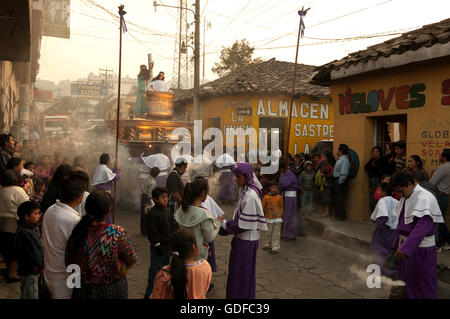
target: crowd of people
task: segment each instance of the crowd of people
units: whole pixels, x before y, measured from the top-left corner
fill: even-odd
[[[11,134],[1,134],[0,139],[0,253],[6,265],[6,283],[21,281],[21,298],[34,299],[45,295],[57,298],[127,298],[128,294],[126,273],[136,262],[136,257],[125,229],[112,223],[113,200],[111,195],[112,181],[120,179],[120,170],[118,160],[111,169],[110,156],[104,152],[93,163],[89,161],[90,157],[99,155],[93,151],[89,156],[79,155],[70,159],[59,154],[74,154],[74,150],[87,155],[89,145],[83,149],[77,147],[68,140],[38,141],[24,141],[21,148],[17,146],[17,142]],[[66,282],[70,274],[66,271],[70,265],[77,265],[80,270],[83,284],[80,289],[73,290]],[[52,149],[61,152],[52,154]]]
[[[205,299],[216,267],[214,242],[221,236],[232,235],[226,292],[226,298],[254,298],[256,285],[256,258],[260,238],[264,244],[263,249],[275,255],[280,252],[280,240],[294,240],[306,234],[304,218],[317,208],[323,217],[331,217],[337,221],[346,220],[345,203],[349,181],[352,177],[350,147],[341,143],[336,150],[336,159],[330,148],[321,153],[288,155],[279,159],[279,169],[275,174],[267,175],[262,173],[263,164],[237,163],[227,154],[221,155],[212,163],[197,164],[183,156],[177,158],[172,170],[150,165],[141,157],[133,191],[141,194],[141,232],[148,238],[150,245],[150,260],[145,299]],[[110,154],[72,148],[70,152],[63,152],[62,143],[41,142],[49,149],[44,149],[33,141],[24,141],[20,146],[11,134],[2,134],[0,140],[0,253],[6,265],[7,282],[21,281],[21,298],[35,298],[46,296],[67,299],[128,298],[127,271],[136,264],[137,258],[126,230],[113,222],[112,184],[121,180],[121,169],[117,160],[112,164]],[[417,154],[406,158],[406,144],[399,141],[395,146],[395,154],[384,155],[379,147],[372,148],[372,157],[365,166],[369,179],[370,203],[375,229],[372,241],[373,251],[385,275],[406,281],[406,298],[436,298],[436,242],[439,249],[449,248],[450,235],[443,222],[448,204],[450,173],[450,150],[446,149],[441,154],[442,165],[431,173],[431,180],[423,170],[423,162]],[[227,220],[221,206],[228,203],[235,207],[232,218]],[[391,254],[399,261],[394,270],[383,265]],[[73,279],[67,269],[76,265],[81,275]],[[81,153],[72,159],[59,154],[75,154],[74,149]],[[60,152],[51,155],[51,145]],[[209,188],[218,181],[218,191]]]

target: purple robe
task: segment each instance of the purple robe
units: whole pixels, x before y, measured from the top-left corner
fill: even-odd
[[[254,181],[253,169],[250,163],[239,163],[234,170],[235,175],[245,175],[247,184],[240,189],[239,198],[233,220],[225,222],[226,229],[229,234],[234,234],[231,244],[232,246],[230,254],[226,294],[226,299],[254,299],[256,287],[256,259],[259,239],[259,230],[267,230],[267,228],[260,198],[261,193]],[[239,237],[241,232],[246,238],[255,238],[245,240]],[[254,232],[257,232],[258,236],[253,237]]]
[[[112,196],[113,194],[112,193],[114,182],[120,179],[120,169],[115,169],[111,170],[116,174],[115,178],[112,180],[105,183],[96,185],[95,187],[99,189],[103,190],[110,193]],[[105,218],[106,223],[113,224],[113,212],[112,212]]]
[[[388,220],[388,216],[385,216],[376,218],[375,229],[372,236],[371,247],[374,254],[375,259],[375,263],[381,266],[383,265],[386,258],[392,250],[395,237],[396,233],[396,229],[392,229],[385,224]],[[387,269],[382,267],[382,273],[388,276],[391,276],[397,272],[389,269]]]
[[[256,281],[256,259],[259,240],[250,241],[241,239],[236,235],[247,230],[238,227],[238,215],[237,213],[233,221],[227,221],[226,225],[226,229],[229,234],[234,234],[231,244],[232,248],[230,253],[226,294],[226,299],[255,299]]]
[[[398,278],[406,283],[405,299],[437,299],[437,254],[435,246],[423,248],[418,246],[424,238],[435,234],[435,224],[430,216],[424,216],[421,218],[414,216],[413,221],[409,224],[405,225],[404,219],[405,209],[405,205],[403,205],[399,218],[396,236],[394,243],[394,247],[398,247],[397,249],[406,255],[405,259],[399,258]],[[399,234],[404,235],[409,237],[399,246]]]
[[[290,239],[296,239],[297,231],[298,214],[297,211],[297,200],[296,196],[292,197],[288,197],[285,193],[284,199],[283,216],[283,224],[282,237]],[[280,192],[292,191],[297,192],[298,186],[298,180],[294,173],[289,169],[287,169],[280,181]]]
[[[228,200],[232,201],[236,200],[236,184],[234,181],[234,174],[231,170],[230,167],[224,167],[221,171],[224,169],[230,169],[230,171],[228,172],[221,172],[221,174],[219,178],[219,191],[217,196],[217,200]]]

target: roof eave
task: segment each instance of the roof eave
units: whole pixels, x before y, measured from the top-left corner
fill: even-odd
[[[407,51],[401,54],[394,54],[387,57],[380,57],[375,60],[371,60],[358,64],[331,70],[330,75],[330,82],[341,79],[383,69],[389,69],[410,64],[443,57],[450,55],[450,42],[445,43],[437,43],[429,47],[422,47],[413,51]]]

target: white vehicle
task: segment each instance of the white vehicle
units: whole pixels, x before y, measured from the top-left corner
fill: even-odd
[[[70,117],[66,115],[57,115],[53,116],[45,116],[44,119],[44,133],[49,136],[62,135],[65,133],[70,134]]]

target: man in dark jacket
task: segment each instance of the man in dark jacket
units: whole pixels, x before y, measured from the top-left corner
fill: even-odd
[[[153,290],[155,277],[158,271],[165,265],[169,264],[170,256],[169,239],[171,235],[178,227],[178,225],[174,219],[173,215],[169,212],[167,207],[168,201],[168,189],[157,187],[152,190],[152,197],[155,204],[147,215],[147,221],[148,237],[150,244],[150,251],[151,255],[150,266],[148,274],[148,282],[144,298],[148,300]]]
[[[15,142],[13,136],[10,134],[1,134],[0,137],[0,176],[6,169],[7,163],[10,158],[14,157],[14,146]]]
[[[18,224],[19,226],[16,232],[15,243],[17,254],[18,273],[20,277],[21,285],[21,299],[38,299],[38,277],[44,265],[44,251],[40,239],[37,226],[40,219],[40,210],[38,204],[32,201],[28,201],[21,204],[18,209],[17,214],[19,218]]]

